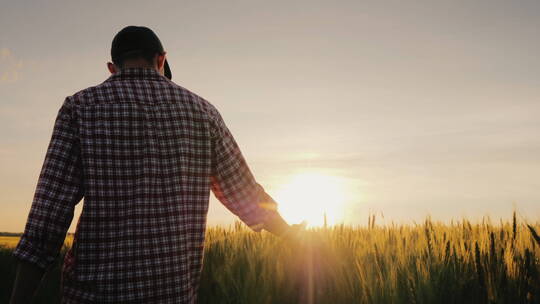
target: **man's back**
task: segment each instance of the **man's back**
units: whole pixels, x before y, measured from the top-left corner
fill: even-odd
[[[57,255],[73,216],[73,208],[84,196],[84,206],[78,223],[72,248],[66,255],[63,270],[63,302],[80,302],[119,303],[124,302],[155,303],[187,303],[195,301],[202,263],[203,247],[210,188],[222,203],[256,231],[262,229],[262,224],[273,212],[263,208],[261,203],[274,202],[255,181],[237,145],[217,110],[207,101],[170,81],[151,68],[126,68],[113,75],[102,84],[87,89],[67,98],[59,111],[24,234],[14,253],[18,258],[35,264],[42,268],[49,267]]]

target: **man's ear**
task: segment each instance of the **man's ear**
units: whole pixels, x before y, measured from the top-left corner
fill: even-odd
[[[109,70],[111,74],[113,74],[119,71],[118,70],[118,69],[115,64],[114,64],[110,62],[107,63],[108,70]]]
[[[164,65],[166,57],[166,52],[161,53],[163,54],[158,54],[156,58],[157,60],[157,67],[159,71],[163,74],[164,72]]]

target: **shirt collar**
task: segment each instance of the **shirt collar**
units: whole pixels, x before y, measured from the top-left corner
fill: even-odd
[[[129,79],[136,79],[159,80],[167,80],[164,75],[161,75],[158,71],[153,68],[139,67],[132,67],[128,68],[124,68],[117,72],[111,75],[108,79],[108,81],[122,80]]]

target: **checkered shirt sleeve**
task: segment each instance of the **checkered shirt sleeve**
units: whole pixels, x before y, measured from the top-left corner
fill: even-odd
[[[47,269],[54,262],[58,255],[73,217],[74,207],[84,195],[80,149],[76,120],[68,98],[67,97],[57,114],[52,135],[39,177],[31,208],[28,217],[24,232],[13,253],[16,258],[32,263],[43,269]]]
[[[213,156],[213,173],[211,177],[211,188],[215,196],[233,213],[237,216],[254,231],[260,231],[264,226],[265,221],[276,213],[276,203],[269,194],[267,194],[261,185],[257,183],[244,158],[236,141],[217,110],[213,112],[214,145]]]

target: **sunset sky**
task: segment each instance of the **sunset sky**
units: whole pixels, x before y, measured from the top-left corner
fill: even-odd
[[[540,214],[540,1],[121,1],[0,1],[0,231],[22,232],[24,226],[57,113],[65,97],[106,80],[112,37],[126,25],[143,25],[152,28],[163,42],[173,73],[173,81],[204,97],[219,109],[259,183],[285,208],[294,209],[287,219],[294,223],[322,209],[346,224],[366,224],[369,212],[385,215],[381,222],[421,222],[429,213],[435,220],[477,219],[488,214],[493,220],[510,217],[514,207],[524,219],[538,219]],[[209,224],[229,224],[235,218],[212,196]],[[81,202],[70,230],[74,230]]]

